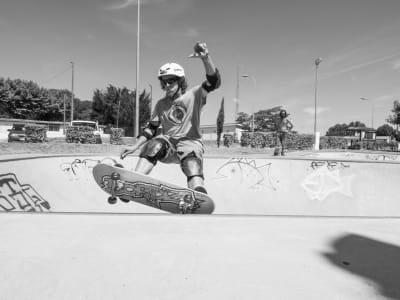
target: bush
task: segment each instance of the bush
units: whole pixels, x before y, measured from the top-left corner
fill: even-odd
[[[277,132],[243,132],[241,138],[241,146],[246,147],[250,146],[253,148],[272,148],[280,145],[277,139]],[[300,134],[294,133],[289,132],[286,136],[285,148],[295,150],[311,149],[313,144],[313,135]]]
[[[224,134],[223,137],[223,143],[225,147],[229,147],[233,144],[234,138],[235,137],[231,134]]]
[[[26,125],[25,126],[25,141],[34,143],[38,142],[42,143],[48,141],[47,138],[47,128],[43,126],[32,124],[28,124]]]
[[[344,138],[345,137],[337,136],[324,136],[320,138],[320,149],[344,149],[348,148],[348,144],[349,140]]]
[[[66,142],[69,143],[96,144],[96,137],[94,135],[94,129],[88,126],[68,126],[66,129]]]
[[[110,137],[110,144],[119,145],[123,144],[122,143],[122,137],[124,137],[124,129],[120,128],[111,128],[110,131],[111,132]]]

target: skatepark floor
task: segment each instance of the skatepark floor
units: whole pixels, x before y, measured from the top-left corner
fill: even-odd
[[[63,162],[74,162],[74,157],[43,155],[9,155],[0,157],[0,206],[5,207],[11,203],[5,201],[11,197],[14,205],[23,203],[27,194],[45,210],[43,199],[49,200],[51,207],[47,212],[10,211],[0,213],[0,299],[259,299],[400,299],[400,205],[390,199],[397,194],[396,186],[383,180],[374,181],[384,190],[393,187],[385,194],[377,193],[370,197],[359,198],[363,187],[368,190],[370,176],[363,177],[361,184],[356,178],[375,171],[375,177],[395,178],[399,166],[396,157],[348,153],[332,154],[331,158],[347,166],[333,171],[343,178],[354,178],[352,183],[359,184],[350,196],[333,190],[329,195],[320,189],[316,199],[306,197],[317,195],[295,190],[289,194],[278,170],[287,168],[293,175],[289,179],[299,178],[322,171],[310,169],[310,162],[325,161],[326,155],[315,153],[301,154],[273,160],[272,179],[259,189],[246,190],[244,185],[253,183],[238,180],[234,175],[222,182],[209,180],[218,210],[215,215],[174,215],[143,209],[132,205],[116,207],[107,206],[105,195],[92,187],[90,178],[80,162],[72,172],[64,166]],[[251,209],[252,202],[238,203],[244,192],[254,195],[276,195],[276,215],[268,214],[271,208],[255,200]],[[284,199],[286,194],[303,204],[299,208]],[[155,176],[166,176],[171,171],[161,168]],[[371,203],[372,199],[381,202],[382,208]],[[214,164],[206,165],[207,171],[214,171]],[[231,190],[240,187],[237,198]],[[232,193],[228,200],[224,198],[224,193]],[[216,159],[218,167],[223,162]],[[299,214],[309,209],[309,214]]]

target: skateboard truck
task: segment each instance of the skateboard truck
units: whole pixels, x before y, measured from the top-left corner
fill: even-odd
[[[187,195],[185,195],[179,202],[179,209],[181,214],[185,214],[186,213],[188,209],[192,209],[193,207],[193,203],[189,202],[186,201],[187,197]]]
[[[108,203],[110,204],[114,204],[117,202],[117,198],[115,195],[115,191],[118,186],[118,181],[120,178],[120,174],[116,172],[113,172],[110,177],[112,181],[111,184],[111,195],[108,199]]]

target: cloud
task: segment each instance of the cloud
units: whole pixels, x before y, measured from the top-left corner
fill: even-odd
[[[394,62],[393,65],[393,69],[396,70],[400,70],[400,60],[398,60]]]
[[[130,35],[136,35],[137,33],[137,29],[136,24],[133,24],[133,23],[120,20],[114,20],[116,19],[110,20],[112,23],[124,33]]]
[[[188,37],[189,38],[194,38],[199,36],[200,35],[197,29],[193,28],[187,28],[183,31],[177,31],[172,34],[174,34],[178,36]]]
[[[119,10],[124,9],[131,6],[137,6],[138,0],[124,0],[120,1],[117,2],[106,7],[106,9],[111,10]],[[153,4],[157,4],[162,3],[167,1],[165,0],[141,0],[140,3],[142,5]]]
[[[314,107],[306,107],[308,108],[304,108],[303,111],[304,112],[313,116],[315,112]],[[329,107],[317,107],[317,114],[323,113],[324,112],[329,111],[332,109]]]

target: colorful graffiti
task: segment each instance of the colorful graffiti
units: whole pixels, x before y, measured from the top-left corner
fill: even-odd
[[[31,185],[27,184],[21,184],[18,180],[15,174],[11,173],[0,175],[0,210],[9,212],[13,211],[36,212],[41,212],[50,211],[50,203],[43,198]]]

